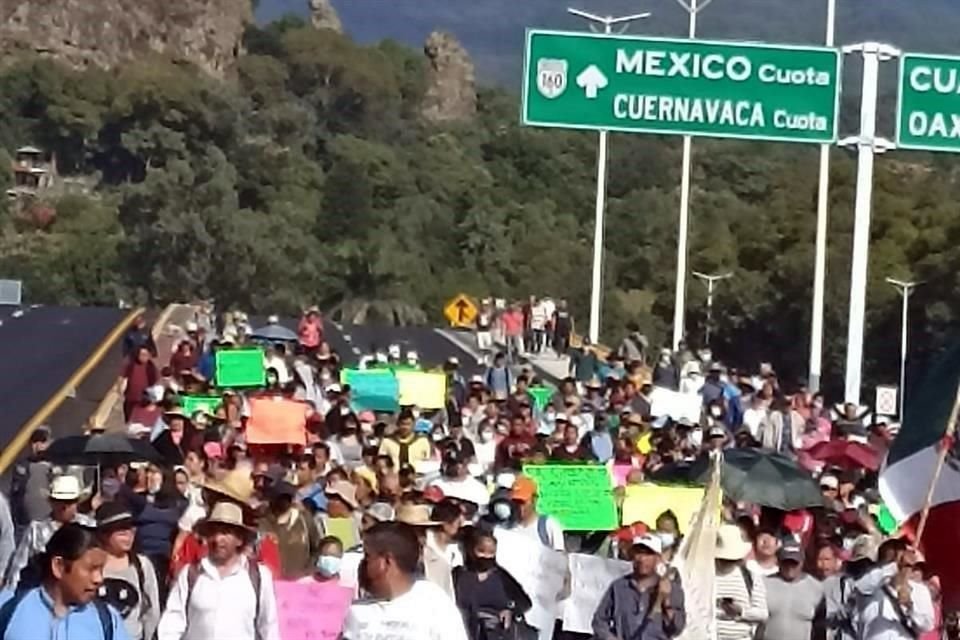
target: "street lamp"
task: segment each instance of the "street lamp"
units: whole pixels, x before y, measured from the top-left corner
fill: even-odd
[[[908,308],[909,298],[913,289],[924,283],[920,282],[911,282],[901,281],[887,276],[886,281],[895,287],[900,291],[902,298],[902,314],[900,368],[899,414],[902,423],[904,417],[905,379],[905,373],[908,343]]]
[[[814,280],[812,310],[809,373],[810,389],[814,392],[819,391],[822,368],[823,329],[828,221],[830,156],[830,144],[823,144],[820,148],[820,161],[815,249]],[[833,47],[835,42],[836,0],[827,0],[827,17],[825,43],[826,47]]]
[[[602,264],[605,200],[606,194],[607,130],[600,130],[599,135],[594,245],[593,250],[592,285],[590,313],[589,336],[592,343],[597,344],[599,340],[602,282]],[[624,25],[618,33],[624,33],[631,22],[649,17],[650,11],[621,17],[601,16],[573,8],[568,8],[567,12],[572,15],[583,18],[593,23],[602,25],[604,34],[612,34],[614,25]],[[592,23],[590,30],[594,30]]]
[[[681,190],[678,238],[678,249],[673,332],[673,349],[677,350],[684,333],[687,243],[690,190],[690,182],[692,147],[692,137],[686,134],[683,138],[683,148]],[[689,14],[688,38],[693,40],[696,36],[697,15],[710,4],[713,0],[676,0]]]
[[[707,314],[705,334],[705,347],[710,348],[710,341],[712,325],[712,316],[713,294],[715,283],[722,280],[731,278],[733,274],[728,272],[723,274],[706,274],[694,271],[691,273],[696,277],[704,281],[707,287]]]

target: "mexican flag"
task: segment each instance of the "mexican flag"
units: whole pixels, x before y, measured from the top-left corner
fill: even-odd
[[[960,447],[954,445],[955,439],[947,434],[947,426],[957,400],[960,381],[960,343],[949,350],[929,369],[909,396],[905,418],[888,454],[880,476],[879,488],[884,501],[907,535],[914,534],[944,447],[947,454],[934,488],[929,516],[919,545],[933,571],[939,575],[943,586],[945,605],[960,605],[960,475]]]

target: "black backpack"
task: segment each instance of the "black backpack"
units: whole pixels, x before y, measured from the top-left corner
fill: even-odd
[[[4,640],[9,626],[13,616],[18,606],[23,599],[29,592],[29,590],[18,590],[17,593],[0,607],[0,640]],[[114,631],[113,620],[108,604],[96,598],[91,604],[96,610],[102,629],[102,640],[113,640],[114,636]]]

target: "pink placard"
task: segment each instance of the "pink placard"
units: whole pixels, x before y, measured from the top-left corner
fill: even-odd
[[[611,476],[615,487],[621,487],[627,485],[627,478],[631,471],[632,471],[636,468],[631,465],[621,464],[616,464],[611,466]]]
[[[278,581],[274,583],[278,607],[281,640],[337,640],[341,632],[347,611],[353,598],[353,590],[336,582],[319,582],[311,579],[298,582]]]

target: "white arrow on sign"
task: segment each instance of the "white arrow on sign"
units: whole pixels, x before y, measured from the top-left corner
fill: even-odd
[[[584,90],[587,99],[596,99],[598,96],[598,91],[607,87],[608,83],[608,79],[596,65],[591,64],[578,75],[576,79],[577,85]]]

